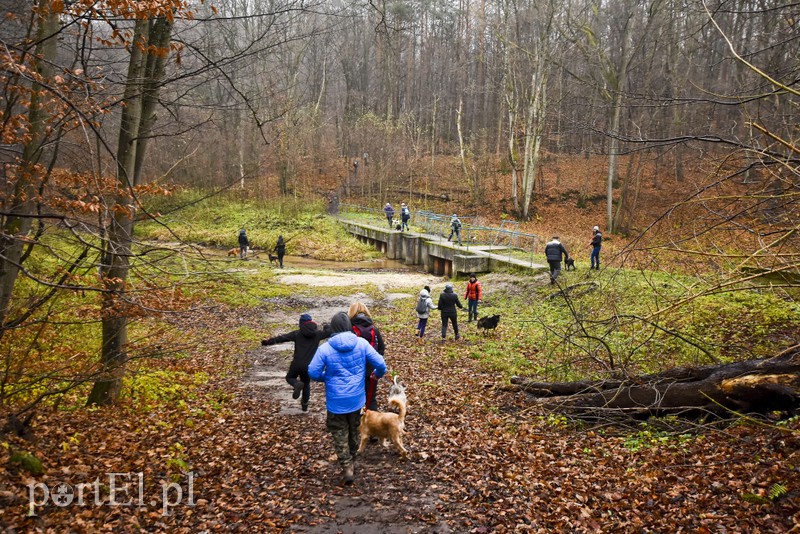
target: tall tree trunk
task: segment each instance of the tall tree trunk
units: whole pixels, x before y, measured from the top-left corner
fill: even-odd
[[[140,179],[148,137],[155,119],[155,110],[160,82],[163,77],[173,22],[161,17],[154,20],[140,20],[136,21],[127,78],[117,147],[117,174],[119,191],[114,208],[104,252],[101,273],[105,291],[102,304],[102,336],[101,355],[102,375],[95,383],[86,404],[111,405],[119,396],[128,355],[127,348],[127,302],[126,290],[132,251],[134,221],[136,209],[133,188]]]
[[[0,238],[0,337],[2,337],[10,309],[13,290],[19,274],[25,241],[32,228],[33,220],[31,216],[35,212],[37,192],[44,177],[38,167],[42,153],[42,148],[46,135],[46,125],[49,115],[43,104],[47,98],[44,93],[45,89],[38,83],[32,84],[28,115],[29,128],[28,135],[16,173],[14,188],[14,199],[7,217],[3,220],[2,231]],[[33,66],[44,83],[53,80],[60,22],[59,13],[49,9],[49,2],[40,0],[37,13],[37,44]]]

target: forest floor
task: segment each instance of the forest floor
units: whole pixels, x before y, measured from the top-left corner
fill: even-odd
[[[291,346],[265,347],[235,337],[236,329],[246,323],[270,336],[294,328],[298,308],[309,312],[321,323],[359,298],[376,309],[413,308],[412,290],[430,282],[441,286],[444,280],[419,273],[395,272],[300,273],[287,269],[278,280],[308,286],[302,295],[252,308],[208,308],[172,322],[198,344],[193,363],[212,377],[202,395],[142,414],[131,407],[39,413],[32,441],[11,440],[12,448],[32,448],[48,469],[34,480],[17,468],[0,471],[0,528],[10,532],[298,532],[321,533],[667,532],[800,532],[800,437],[796,421],[787,426],[749,422],[687,427],[682,432],[658,433],[648,426],[641,429],[574,425],[555,414],[542,413],[486,366],[466,355],[483,337],[462,319],[463,340],[439,343],[439,320],[434,316],[424,342],[415,338],[412,312],[407,325],[384,325],[387,365],[406,385],[409,404],[406,426],[407,459],[372,442],[356,461],[356,483],[344,487],[325,425],[324,387],[313,383],[309,412],[302,412],[283,378],[291,356]],[[358,286],[361,276],[375,281],[380,295],[325,296],[331,285]],[[128,485],[111,506],[111,472]],[[72,505],[55,504],[61,483],[71,489]],[[220,362],[233,356],[241,372],[228,375]],[[82,506],[76,504],[78,486],[97,480],[99,485],[86,487]],[[380,382],[378,401],[384,410],[388,383]],[[502,322],[495,336],[514,336]],[[49,490],[52,502],[43,502],[43,485]]]

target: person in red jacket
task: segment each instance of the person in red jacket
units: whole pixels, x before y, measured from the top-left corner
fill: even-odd
[[[483,296],[481,283],[477,279],[476,275],[474,273],[470,273],[464,297],[468,302],[468,315],[469,313],[468,323],[478,319],[478,304],[482,299]]]

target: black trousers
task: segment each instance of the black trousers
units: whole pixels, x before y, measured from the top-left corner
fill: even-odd
[[[457,315],[453,315],[447,314],[449,315],[442,314],[442,339],[446,339],[448,320],[452,323],[453,331],[457,339],[459,337],[459,333],[457,321]]]
[[[301,402],[307,405],[310,397],[310,391],[311,387],[310,382],[310,378],[308,374],[308,364],[302,362],[298,362],[293,360],[286,375],[286,380],[290,385],[294,386],[299,378],[304,384],[301,397]]]

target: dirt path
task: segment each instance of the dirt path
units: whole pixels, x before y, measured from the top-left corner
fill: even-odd
[[[356,483],[350,488],[339,483],[340,473],[329,436],[325,430],[325,415],[324,384],[313,382],[308,412],[301,411],[299,401],[291,397],[292,389],[285,381],[285,374],[291,360],[293,345],[289,343],[275,346],[263,347],[252,354],[254,365],[246,381],[279,404],[278,414],[295,433],[311,428],[329,455],[315,460],[315,467],[325,473],[325,484],[329,484],[327,520],[321,521],[319,517],[308,517],[308,521],[300,520],[290,528],[292,532],[364,534],[451,533],[448,523],[436,521],[438,498],[434,490],[425,487],[426,477],[423,473],[409,477],[402,474],[423,458],[413,449],[409,460],[402,460],[393,449],[385,449],[373,442],[356,462]],[[381,298],[376,300],[363,293],[356,293],[348,297],[322,298],[293,298],[291,302],[281,301],[282,307],[289,305],[294,309],[306,309],[319,323],[326,322],[336,312],[346,310],[350,303],[360,300],[370,307],[387,305],[399,299],[410,299],[416,289],[424,285],[443,286],[444,280],[429,275],[407,272],[322,271],[311,274],[285,274],[278,279],[282,283],[321,287],[377,285],[381,291]],[[285,324],[286,331],[295,328],[296,315],[278,311],[271,313],[267,320],[277,326]],[[428,516],[430,521],[413,520],[421,514]]]

